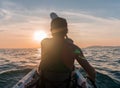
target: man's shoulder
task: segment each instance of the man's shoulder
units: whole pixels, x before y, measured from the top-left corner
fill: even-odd
[[[79,47],[75,44],[71,44],[72,50],[75,55],[79,55],[82,54],[82,51],[80,47]]]
[[[81,48],[72,42],[74,41],[70,41],[66,40],[68,46],[70,46],[70,47],[75,49],[79,49]]]
[[[51,40],[51,38],[44,38],[41,42],[41,43],[45,43]]]
[[[74,44],[73,40],[69,39],[67,39],[66,42],[67,42],[67,46],[72,50],[74,54],[81,54],[82,52],[81,48],[75,44]]]

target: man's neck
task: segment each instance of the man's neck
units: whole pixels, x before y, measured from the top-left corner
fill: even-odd
[[[53,38],[55,41],[62,42],[66,39],[65,38],[60,36],[53,36]]]

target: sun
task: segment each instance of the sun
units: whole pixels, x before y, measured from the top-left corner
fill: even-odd
[[[47,36],[46,32],[42,31],[35,31],[34,34],[33,38],[35,38],[33,39],[39,42],[45,38],[47,37]]]

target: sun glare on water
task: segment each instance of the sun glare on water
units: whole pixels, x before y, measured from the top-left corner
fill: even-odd
[[[34,34],[34,40],[38,41],[39,42],[45,38],[47,37],[47,36],[46,32],[42,31],[35,31]]]

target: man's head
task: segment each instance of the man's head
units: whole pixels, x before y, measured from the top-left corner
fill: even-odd
[[[58,17],[54,19],[51,21],[51,32],[53,36],[56,35],[60,35],[65,36],[67,33],[68,32],[67,23],[66,19]]]

